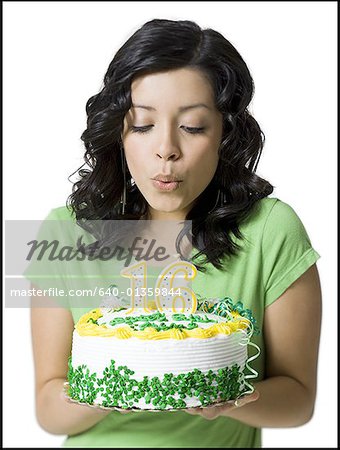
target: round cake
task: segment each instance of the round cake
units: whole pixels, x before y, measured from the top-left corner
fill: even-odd
[[[205,406],[238,398],[249,390],[250,385],[246,380],[245,370],[248,358],[247,345],[253,329],[251,318],[242,316],[239,311],[232,309],[231,304],[225,301],[213,302],[204,301],[199,304],[196,313],[175,313],[169,310],[145,312],[141,309],[130,311],[126,307],[112,308],[97,308],[82,316],[76,325],[73,335],[72,353],[69,360],[68,381],[68,396],[75,401],[102,407],[130,408],[142,410],[174,410],[192,407]]]

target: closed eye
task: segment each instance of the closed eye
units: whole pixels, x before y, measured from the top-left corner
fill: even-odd
[[[190,134],[199,134],[204,132],[205,128],[203,127],[188,127],[182,126],[183,129]],[[144,126],[140,127],[134,126],[131,127],[132,132],[137,133],[145,133],[149,131],[152,127],[152,125],[148,126]]]
[[[141,127],[133,126],[131,128],[132,132],[137,133],[145,133],[151,128],[151,124],[150,126],[145,126]]]
[[[193,134],[199,134],[204,132],[204,127],[183,127],[188,133]]]

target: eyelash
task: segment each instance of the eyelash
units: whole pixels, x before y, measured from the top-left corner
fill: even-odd
[[[204,132],[205,128],[203,127],[182,127],[190,134],[201,134]],[[131,132],[144,134],[144,133],[148,132],[151,127],[152,126],[138,127],[132,126],[131,129],[133,131]]]

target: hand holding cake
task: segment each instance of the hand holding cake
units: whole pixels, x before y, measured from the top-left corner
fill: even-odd
[[[199,415],[208,420],[212,420],[220,416],[228,416],[228,413],[233,410],[244,406],[255,401],[259,399],[259,394],[256,390],[251,394],[245,395],[242,399],[226,402],[226,404],[217,406],[213,405],[203,408],[199,407],[193,408],[188,408],[184,410],[189,414],[195,415]]]

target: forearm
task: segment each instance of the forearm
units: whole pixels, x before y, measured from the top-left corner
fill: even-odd
[[[292,378],[283,376],[272,377],[254,384],[255,388],[260,394],[259,399],[254,402],[245,405],[239,408],[234,408],[230,411],[226,411],[225,415],[255,427],[292,427],[299,426],[309,421],[313,414],[314,400],[314,396],[305,389],[304,386]]]
[[[96,409],[90,407],[68,402],[63,393],[63,384],[65,380],[61,379],[53,379],[45,384],[38,393],[36,408],[38,421],[41,427],[50,433],[55,434],[72,435],[80,433],[90,428],[102,420],[110,412]]]

